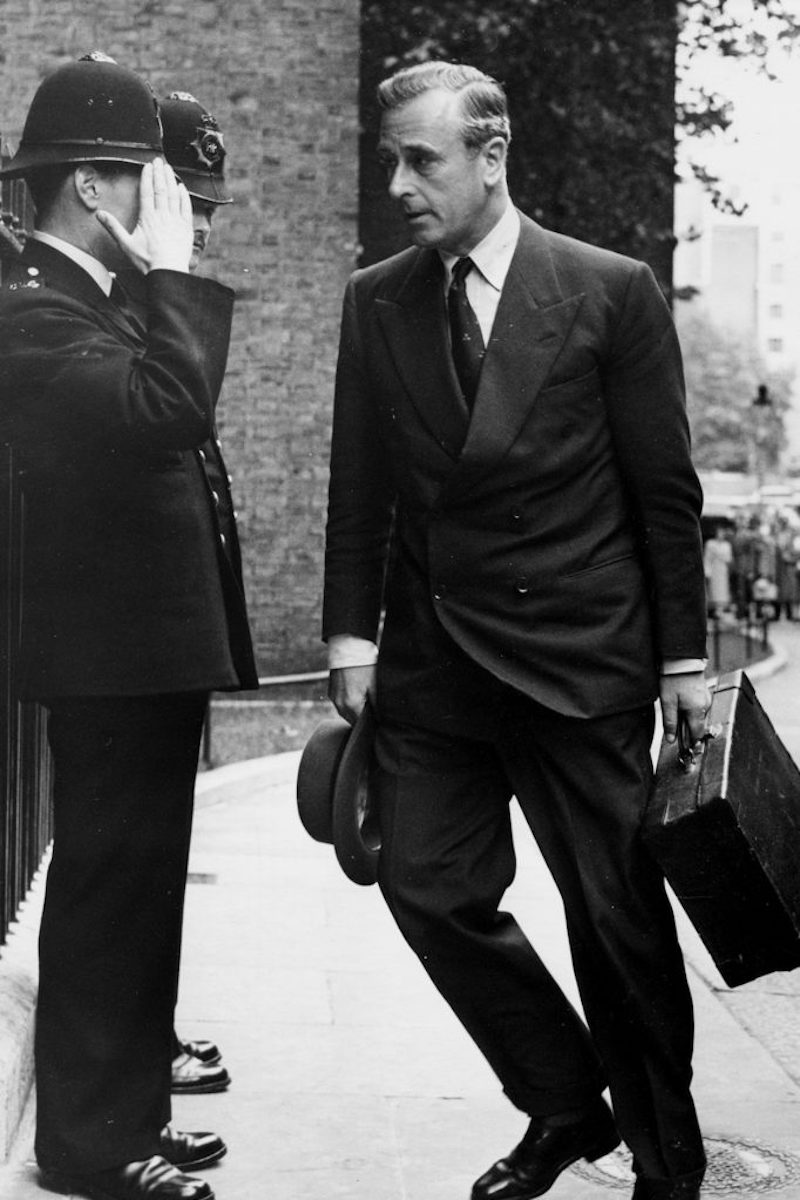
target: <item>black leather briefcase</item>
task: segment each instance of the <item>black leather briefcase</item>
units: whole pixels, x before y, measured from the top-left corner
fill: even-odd
[[[695,759],[678,744],[662,745],[657,766],[655,785],[645,815],[643,832],[647,845],[701,937],[726,983],[732,987],[771,972],[800,967],[800,772],[764,712],[746,675],[741,670],[720,675],[709,715],[710,736]]]

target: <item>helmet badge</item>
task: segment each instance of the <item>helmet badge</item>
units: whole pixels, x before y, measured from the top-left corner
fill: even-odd
[[[220,167],[225,157],[226,152],[224,147],[222,134],[218,129],[206,126],[199,126],[196,130],[196,138],[188,144],[194,149],[199,164],[209,170]]]

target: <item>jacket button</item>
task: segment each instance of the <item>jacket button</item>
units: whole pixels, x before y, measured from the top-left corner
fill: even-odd
[[[438,601],[442,599],[445,594],[447,589],[445,585],[440,583],[436,585],[433,594],[434,599]]]
[[[205,450],[199,449],[198,452],[199,457],[201,461],[205,462],[206,460],[206,455],[204,451]]]
[[[523,516],[522,509],[518,507],[513,507],[510,512],[510,519],[513,524],[517,523],[521,521]]]
[[[527,594],[530,590],[530,579],[527,577],[518,577],[514,583],[514,588],[517,593],[521,595]]]
[[[226,538],[224,534],[220,534],[220,541],[223,548],[226,544]]]
[[[214,500],[216,505],[219,506],[220,502],[220,496],[216,491],[212,490],[212,496]]]

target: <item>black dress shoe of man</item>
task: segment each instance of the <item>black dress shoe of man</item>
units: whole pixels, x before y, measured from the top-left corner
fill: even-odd
[[[170,1163],[181,1170],[194,1170],[207,1167],[220,1160],[227,1152],[227,1146],[219,1136],[210,1132],[181,1132],[166,1126],[160,1133],[160,1155]]]
[[[504,1158],[497,1162],[474,1183],[471,1194],[472,1200],[533,1200],[548,1191],[562,1171],[581,1158],[592,1161],[609,1153],[619,1144],[620,1140],[611,1112],[601,1099],[581,1117],[570,1123],[561,1124],[547,1118],[533,1118],[521,1142]]]
[[[185,1041],[181,1039],[180,1044],[183,1053],[191,1056],[206,1064],[215,1064],[221,1061],[221,1053],[217,1045],[211,1041],[203,1040],[191,1040]]]
[[[636,1181],[632,1200],[700,1200],[701,1194],[701,1180],[697,1178],[672,1180],[656,1179],[649,1179],[643,1176],[639,1176]]]
[[[225,1091],[231,1083],[228,1071],[218,1063],[205,1063],[189,1054],[183,1054],[172,1060],[171,1081],[171,1092],[179,1094],[203,1094]]]
[[[82,1175],[43,1171],[46,1181],[53,1183],[60,1190],[67,1189],[71,1192],[95,1200],[214,1200],[214,1193],[205,1181],[184,1174],[160,1156],[154,1156],[149,1159],[130,1163],[120,1167]]]

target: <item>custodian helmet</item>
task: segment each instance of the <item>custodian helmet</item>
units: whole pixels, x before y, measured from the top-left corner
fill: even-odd
[[[160,102],[165,157],[189,192],[190,196],[215,205],[231,203],[233,198],[226,191],[224,175],[225,146],[216,120],[190,93],[175,91]]]
[[[25,175],[44,166],[92,161],[113,161],[142,165],[163,153],[157,101],[148,83],[104,54],[95,51],[79,60],[56,69],[41,83],[32,100],[17,153],[0,175],[7,177]]]

